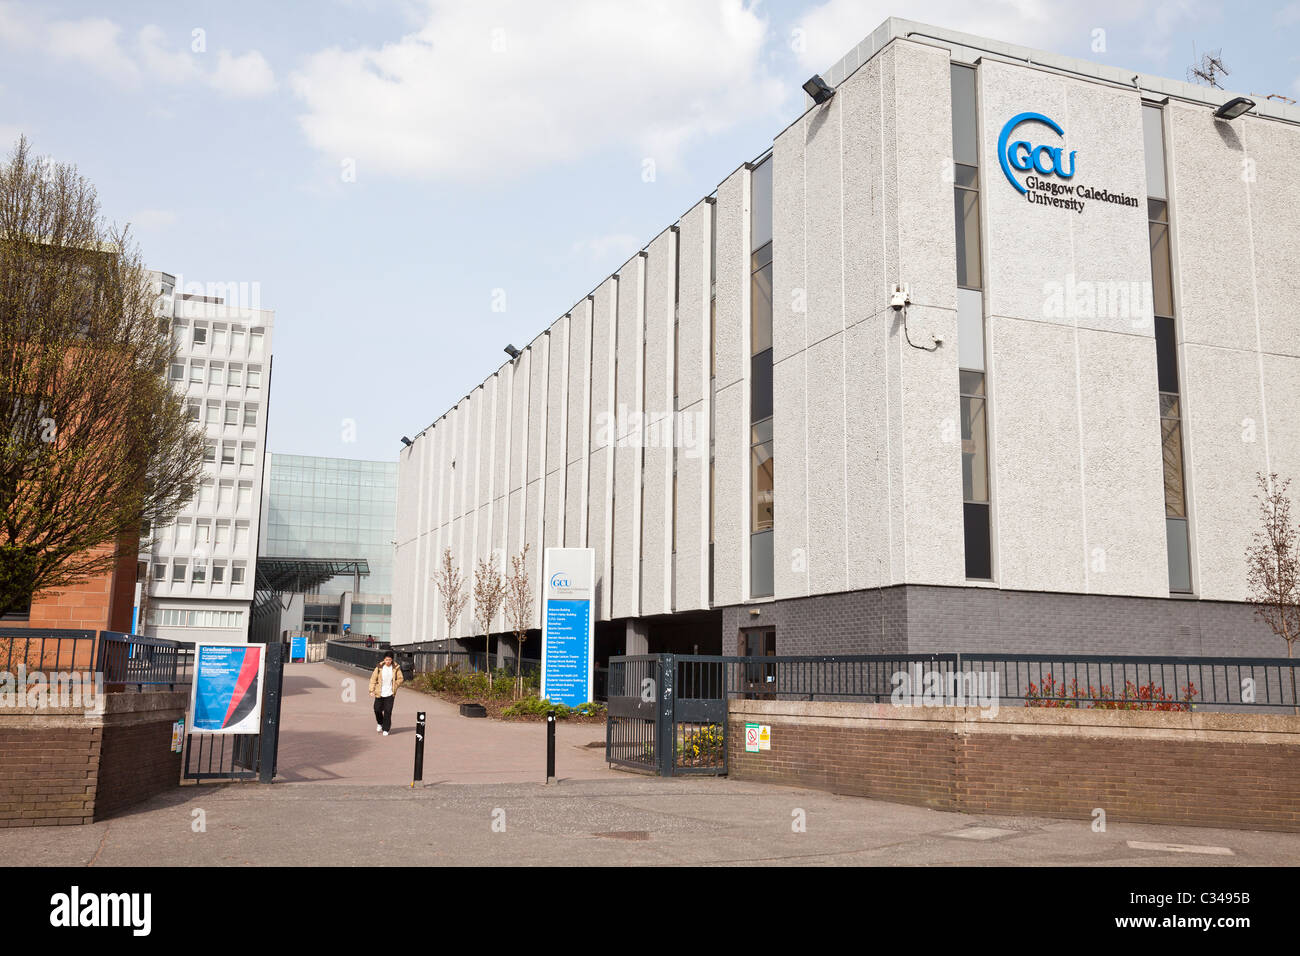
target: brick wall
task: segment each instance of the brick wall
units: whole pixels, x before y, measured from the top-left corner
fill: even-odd
[[[1005,708],[988,718],[972,708],[905,708],[882,704],[763,701],[732,701],[728,719],[728,771],[733,778],[807,787],[968,813],[1037,815],[1091,821],[1094,808],[1104,809],[1109,822],[1136,822],[1300,831],[1300,716]],[[744,752],[744,723],[771,725],[771,750],[754,753]]]
[[[45,592],[33,598],[27,621],[5,621],[2,626],[40,628],[130,631],[137,561],[133,548],[122,550],[114,566],[99,575],[57,591]],[[104,554],[113,549],[106,544],[91,553]]]
[[[6,707],[0,710],[0,827],[82,824],[101,819],[180,784],[181,754],[170,752],[172,722],[182,717],[188,702],[185,693],[106,694],[103,714],[87,714],[83,708]]]
[[[775,626],[778,655],[927,653],[932,652],[1076,653],[1199,656],[1285,656],[1286,645],[1258,620],[1251,605],[1170,598],[1166,599],[1017,591],[988,588],[909,585],[733,606],[723,609],[722,654],[738,654],[740,628]]]
[[[53,715],[29,718],[5,714],[0,717],[0,827],[11,827],[91,823],[93,818],[102,727],[96,724],[73,716]]]

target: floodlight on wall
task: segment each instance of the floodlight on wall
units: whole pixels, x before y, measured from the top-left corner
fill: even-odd
[[[401,440],[405,446],[410,446],[413,444],[412,440],[405,436],[402,436]]]
[[[1215,118],[1232,121],[1255,107],[1256,103],[1248,98],[1239,96],[1230,100],[1218,108],[1214,114]]]
[[[504,350],[510,357],[513,361],[522,353],[512,345],[508,344]]]
[[[815,104],[819,105],[829,100],[836,91],[828,85],[818,73],[804,83],[802,88],[813,100]]]

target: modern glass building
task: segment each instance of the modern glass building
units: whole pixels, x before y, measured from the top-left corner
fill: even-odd
[[[263,533],[258,552],[259,564],[280,568],[325,569],[305,572],[299,578],[309,582],[302,591],[280,593],[268,611],[278,611],[279,624],[270,631],[302,630],[367,635],[386,641],[390,635],[394,527],[397,463],[275,454],[269,456],[262,524]],[[330,577],[327,573],[331,565],[349,570]],[[265,612],[259,614],[259,631],[266,630]],[[273,580],[275,575],[263,573],[262,578]]]
[[[604,651],[702,650],[763,653],[1029,652],[1278,655],[1283,650],[1249,605],[1245,555],[1257,526],[1256,475],[1300,476],[1300,216],[1300,109],[892,18],[807,86],[806,108],[757,159],[744,164],[400,451],[394,595],[394,629],[408,641],[470,638],[471,611],[449,628],[430,578],[444,547],[464,566],[529,545],[534,581],[546,546],[594,549],[598,654]]]

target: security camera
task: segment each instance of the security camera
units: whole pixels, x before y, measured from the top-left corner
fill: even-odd
[[[905,285],[898,285],[891,291],[890,298],[890,306],[896,311],[903,310],[910,302],[909,288]]]

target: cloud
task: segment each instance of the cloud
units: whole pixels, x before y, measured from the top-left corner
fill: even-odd
[[[251,51],[241,56],[234,56],[222,49],[217,55],[217,67],[208,79],[209,86],[227,96],[242,97],[255,97],[269,94],[275,87],[274,74],[264,57],[257,51]]]
[[[35,10],[12,2],[0,2],[0,45],[13,49],[30,50],[87,68],[121,86],[135,88],[145,81],[171,86],[206,85],[221,94],[234,97],[262,96],[275,88],[274,72],[260,52],[253,50],[237,56],[224,49],[214,55],[192,51],[188,36],[180,46],[169,46],[166,32],[155,24],[146,24],[130,38],[119,23],[105,18],[94,17],[75,20],[48,20]]]
[[[80,62],[106,77],[122,82],[134,82],[138,77],[139,71],[134,60],[119,45],[120,26],[106,19],[89,18],[77,21],[54,21],[45,26],[43,44],[46,51],[56,57]]]
[[[747,119],[774,113],[787,92],[763,65],[767,25],[754,6],[735,0],[653,0],[633,5],[597,0],[502,0],[492,4],[433,0],[421,29],[378,47],[323,50],[309,57],[290,82],[305,106],[299,121],[310,144],[330,157],[350,157],[381,173],[407,177],[499,178],[591,153],[613,144],[633,144],[663,170],[691,141]]]
[[[1141,36],[1140,52],[1160,59],[1168,55],[1170,35],[1182,24],[1202,17],[1206,4],[1197,0],[1093,0],[1085,4],[1055,0],[986,0],[977,4],[964,0],[918,0],[905,6],[905,19],[1050,51],[1076,46],[1081,38],[1090,41],[1094,28],[1106,29],[1112,44],[1119,36]],[[826,0],[790,26],[803,31],[802,42],[794,48],[801,65],[813,72],[827,69],[888,18],[899,13],[898,4],[884,0]]]

